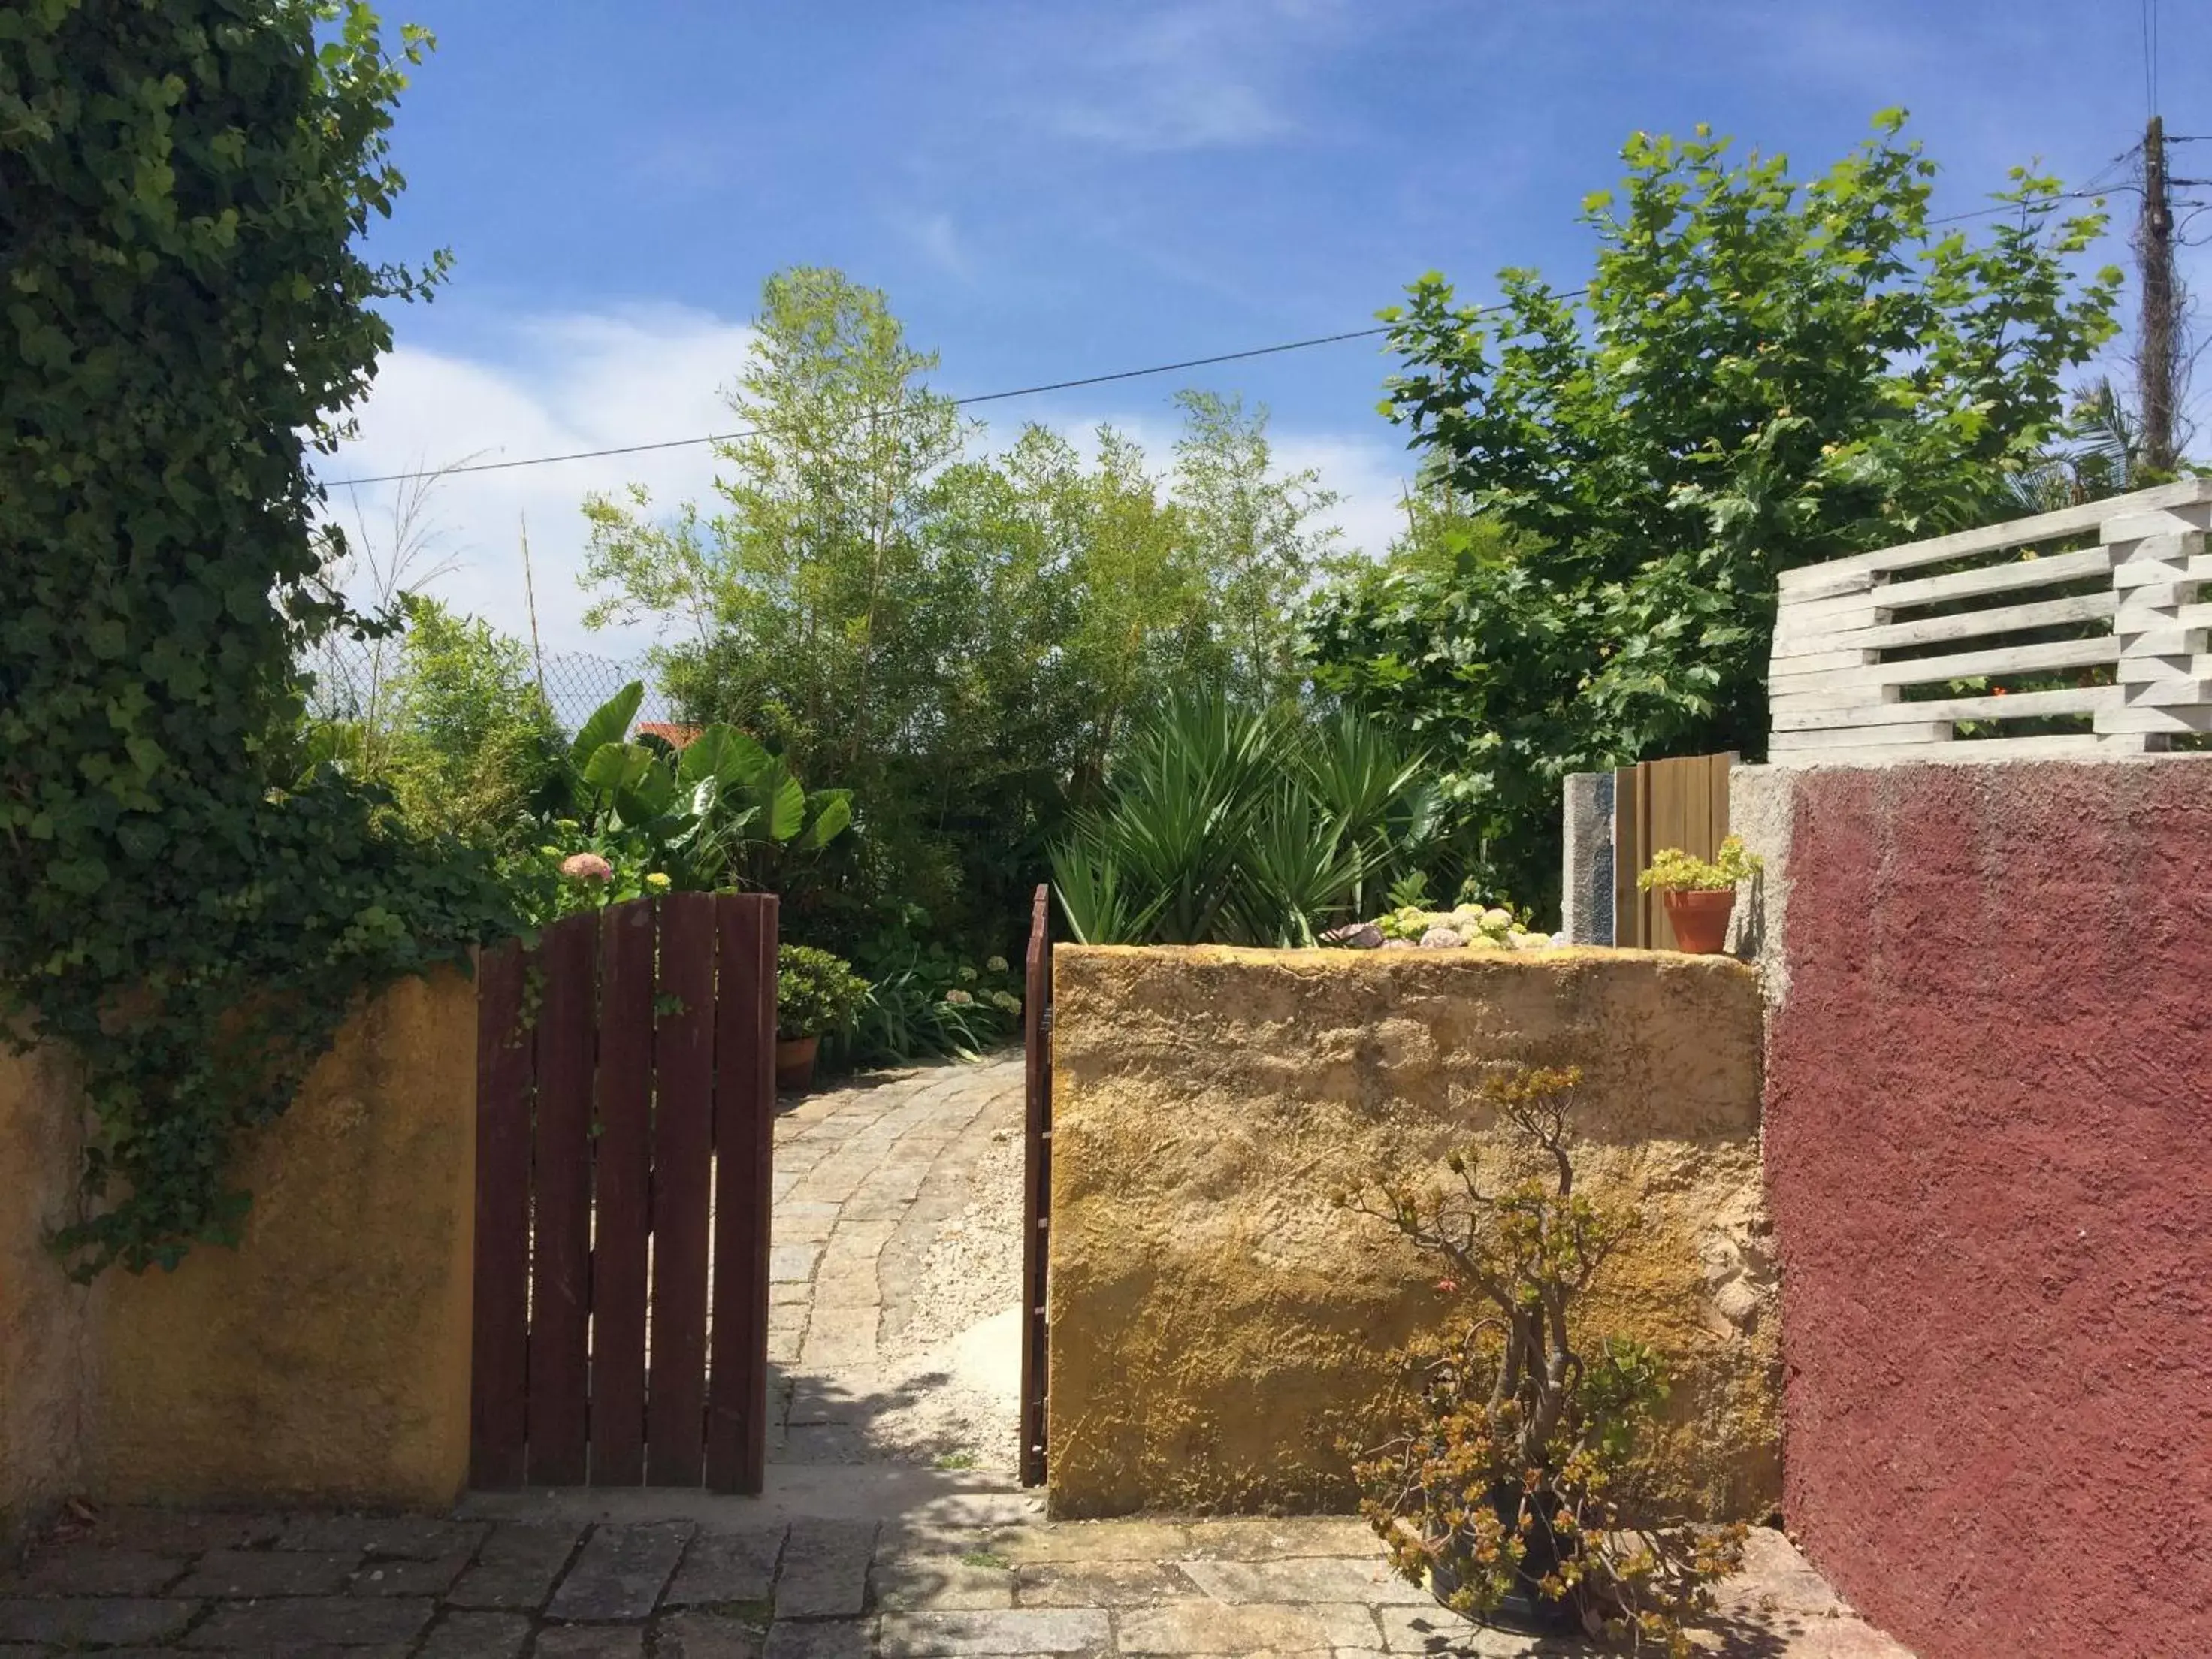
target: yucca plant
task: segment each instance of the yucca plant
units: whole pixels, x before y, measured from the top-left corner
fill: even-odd
[[[1346,817],[1323,803],[1302,779],[1285,777],[1252,818],[1239,851],[1235,908],[1243,939],[1256,945],[1310,948],[1316,944],[1316,923],[1344,909],[1366,868],[1362,848]]]
[[[1131,883],[1124,876],[1114,849],[1095,834],[1095,826],[1083,826],[1077,833],[1048,849],[1056,893],[1075,943],[1091,945],[1134,943],[1146,938],[1167,896],[1158,891],[1140,902]]]
[[[1435,817],[1419,757],[1405,757],[1381,733],[1349,713],[1310,723],[1278,711],[1250,708],[1214,693],[1194,693],[1174,701],[1140,728],[1111,771],[1107,801],[1079,817],[1050,852],[1056,889],[1066,921],[1079,943],[1237,942],[1307,946],[1330,921],[1352,916],[1408,863]]]
[[[1241,708],[1218,695],[1198,694],[1177,699],[1140,728],[1112,775],[1112,799],[1107,807],[1079,817],[1067,842],[1091,848],[1094,862],[1151,909],[1150,935],[1168,943],[1194,943],[1217,936],[1235,890],[1237,856],[1266,779],[1284,763],[1279,726],[1267,714]]]
[[[1439,802],[1435,787],[1421,779],[1426,756],[1403,754],[1380,728],[1346,709],[1318,723],[1304,739],[1304,774],[1316,799],[1331,809],[1341,823],[1346,839],[1359,854],[1360,868],[1349,896],[1352,910],[1363,915],[1371,912],[1393,880],[1422,873],[1413,860],[1427,851],[1439,817]]]

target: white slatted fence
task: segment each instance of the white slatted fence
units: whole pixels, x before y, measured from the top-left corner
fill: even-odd
[[[1942,758],[2001,759],[2037,754],[2163,749],[2170,735],[2212,730],[2212,559],[2205,550],[2212,518],[2212,479],[2192,479],[2064,510],[1783,572],[1770,672],[1771,760],[1780,765],[1927,757],[1929,745],[1950,745]],[[2100,683],[1998,695],[1929,696],[1947,682],[2107,668]],[[1958,738],[1956,722],[2014,722],[2056,715],[2087,716],[2086,731]],[[2024,641],[2023,634],[2057,628],[2069,637]],[[2094,537],[2094,547],[2063,546]]]

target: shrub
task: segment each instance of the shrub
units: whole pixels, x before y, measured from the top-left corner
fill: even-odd
[[[786,1040],[836,1036],[851,1030],[869,993],[868,981],[854,973],[844,960],[824,950],[786,944],[779,946],[777,996],[779,1038]]]
[[[1712,1606],[1711,1585],[1739,1560],[1742,1529],[1634,1525],[1626,1479],[1638,1442],[1667,1389],[1663,1362],[1642,1345],[1613,1339],[1591,1344],[1578,1331],[1573,1307],[1634,1224],[1632,1213],[1597,1206],[1575,1192],[1571,1117],[1581,1075],[1577,1070],[1525,1069],[1487,1080],[1482,1093],[1541,1170],[1484,1193],[1472,1152],[1449,1158],[1456,1190],[1386,1180],[1376,1192],[1340,1195],[1339,1205],[1382,1219],[1445,1266],[1440,1289],[1470,1298],[1480,1310],[1455,1343],[1416,1345],[1406,1358],[1419,1382],[1419,1409],[1403,1432],[1358,1460],[1363,1507],[1401,1574],[1463,1615],[1483,1620],[1510,1607],[1544,1623],[1622,1641],[1633,1650],[1687,1656],[1684,1624]]]
[[[1019,979],[1005,957],[994,956],[980,969],[938,947],[926,947],[907,941],[901,949],[887,946],[876,958],[884,964],[872,972],[869,996],[839,1058],[855,1066],[896,1064],[941,1055],[969,1060],[997,1047],[1012,1034],[1022,1011]]]
[[[1140,727],[1112,771],[1110,797],[1102,808],[1077,815],[1071,833],[1050,849],[1059,902],[1075,939],[1086,944],[1224,942],[1310,946],[1331,923],[1358,919],[1407,869],[1435,824],[1434,794],[1421,782],[1422,757],[1401,752],[1368,722],[1349,714],[1313,719],[1212,694],[1182,696]]]
[[[164,0],[159,4],[9,3],[0,15],[0,246],[7,289],[5,373],[0,373],[0,1043],[51,1040],[74,1050],[91,1110],[77,1217],[51,1240],[75,1273],[175,1267],[196,1242],[240,1244],[252,1204],[234,1165],[240,1141],[276,1118],[363,997],[506,935],[514,921],[477,853],[395,826],[386,799],[321,767],[303,777],[292,763],[300,706],[295,664],[324,639],[386,635],[391,618],[355,615],[326,583],[309,449],[329,450],[392,342],[390,303],[426,295],[447,266],[443,253],[412,270],[361,245],[402,189],[387,142],[394,106],[428,37],[381,30],[368,5],[289,0]]]

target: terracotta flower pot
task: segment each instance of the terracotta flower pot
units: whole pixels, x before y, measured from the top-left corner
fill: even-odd
[[[775,1045],[775,1067],[776,1086],[781,1091],[803,1091],[810,1085],[816,1064],[819,1037],[812,1036],[797,1038],[779,1038]]]
[[[1734,889],[1713,890],[1668,890],[1663,895],[1664,909],[1674,933],[1677,951],[1692,954],[1715,954],[1723,950],[1727,929],[1735,898]]]

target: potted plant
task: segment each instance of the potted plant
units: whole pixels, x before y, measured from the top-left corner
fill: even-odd
[[[1691,954],[1713,954],[1723,949],[1738,884],[1760,869],[1762,860],[1745,848],[1739,836],[1731,835],[1723,840],[1713,862],[1698,859],[1678,848],[1662,848],[1638,879],[1642,890],[1661,890],[1667,916],[1679,950]]]
[[[869,985],[844,959],[822,949],[785,944],[778,948],[776,1080],[779,1090],[802,1090],[810,1085],[821,1037],[850,1030],[869,992]]]

